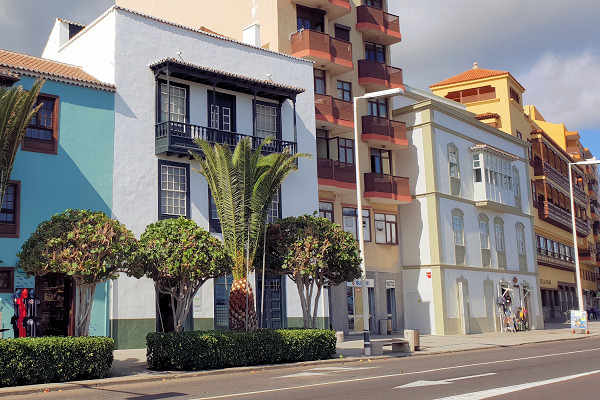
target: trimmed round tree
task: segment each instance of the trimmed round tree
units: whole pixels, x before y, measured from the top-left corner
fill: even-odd
[[[75,336],[87,336],[89,332],[90,319],[94,294],[97,284],[117,277],[117,272],[129,269],[134,262],[137,242],[132,233],[122,224],[110,218],[102,212],[85,210],[70,210],[54,215],[50,220],[42,222],[22,247],[18,254],[20,267],[30,276],[41,276],[50,272],[67,274],[72,277],[76,285]]]
[[[303,312],[304,328],[316,328],[317,308],[323,285],[336,286],[360,277],[361,273],[360,265],[361,261],[359,249],[355,237],[350,233],[343,231],[340,226],[324,218],[307,215],[303,215],[296,217],[288,217],[267,226],[266,252],[267,268],[271,273],[286,274],[296,283]]]
[[[182,331],[194,298],[198,290],[208,279],[220,277],[230,273],[232,262],[221,241],[197,225],[195,221],[181,218],[162,220],[147,226],[139,241],[139,262],[135,270],[130,271],[130,275],[139,277],[144,275],[153,280],[156,288],[159,292],[170,296],[175,332]]]

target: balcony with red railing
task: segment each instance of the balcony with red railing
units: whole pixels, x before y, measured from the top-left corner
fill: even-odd
[[[359,83],[369,91],[381,90],[395,88],[400,88],[404,90],[402,69],[390,66],[380,62],[372,60],[363,59],[358,61],[358,71]]]
[[[325,11],[329,20],[332,20],[348,14],[351,12],[351,8],[349,0],[293,0],[293,3],[311,8],[319,9]]]
[[[318,126],[328,130],[333,134],[335,134],[353,129],[354,127],[353,102],[334,98],[329,95],[315,94],[315,116]]]
[[[373,146],[383,146],[387,149],[396,150],[403,149],[408,147],[406,124],[403,122],[396,121],[385,118],[367,115],[362,116],[362,129],[361,140]]]
[[[567,231],[572,231],[571,214],[569,211],[565,210],[549,201],[545,200],[538,202],[538,215],[540,219],[559,227]],[[588,220],[584,220],[576,217],[576,223],[577,235],[581,237],[587,237],[591,230],[591,228]]]
[[[329,71],[331,76],[335,76],[341,74],[352,71],[354,67],[352,59],[352,43],[343,40],[334,38],[325,33],[306,29],[303,29],[291,35],[292,47],[292,55],[300,58],[304,58],[315,62],[316,66],[322,69]]]
[[[317,158],[317,170],[319,189],[322,190],[328,190],[337,194],[355,192],[356,190],[356,175],[355,164],[347,163],[325,158]]]
[[[409,184],[409,178],[377,173],[364,173],[364,197],[374,202],[385,203],[391,203],[395,204],[402,203],[410,203],[412,200]]]
[[[357,21],[356,30],[362,32],[364,40],[377,43],[384,45],[390,45],[401,41],[400,25],[398,16],[384,12],[382,9],[363,5],[357,7]]]

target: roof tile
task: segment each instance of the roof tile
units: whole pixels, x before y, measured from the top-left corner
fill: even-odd
[[[84,71],[81,67],[41,58],[14,52],[0,49],[0,68],[9,69],[13,72],[28,72],[41,75],[41,76],[51,78],[61,78],[74,81],[81,84],[97,85],[110,90],[114,90],[114,85],[105,83],[95,78]]]

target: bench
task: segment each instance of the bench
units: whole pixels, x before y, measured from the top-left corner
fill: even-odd
[[[409,341],[399,338],[397,339],[383,340],[379,341],[375,341],[371,342],[372,355],[383,355],[383,347],[391,346],[391,352],[415,352],[414,346],[412,349]]]

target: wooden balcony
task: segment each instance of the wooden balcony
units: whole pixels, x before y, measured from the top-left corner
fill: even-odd
[[[600,209],[597,208],[599,207],[593,204],[590,204],[590,215],[592,220],[595,221],[600,221]]]
[[[399,203],[410,203],[412,200],[409,184],[409,178],[384,174],[370,173],[364,173],[364,197],[374,202],[398,204]]]
[[[363,59],[358,61],[358,68],[359,84],[365,87],[367,91],[386,90],[384,89],[399,88],[404,89],[403,80],[402,69],[385,65],[386,64],[375,61]]]
[[[326,12],[329,20],[332,20],[348,14],[351,12],[351,9],[349,0],[294,0],[293,3],[305,6],[310,8],[314,8],[322,10]]]
[[[597,259],[596,257],[596,253],[594,251],[590,251],[590,249],[579,249],[579,257],[580,261],[595,264]]]
[[[338,194],[347,193],[356,191],[356,175],[355,164],[351,164],[324,158],[317,158],[317,170],[319,189],[322,190],[328,190]]]
[[[387,149],[396,150],[407,148],[408,144],[406,126],[404,122],[395,121],[385,118],[366,115],[362,117],[362,129],[361,140],[371,145],[379,146],[383,146]]]
[[[334,98],[329,95],[315,94],[315,115],[317,126],[328,130],[333,134],[338,134],[353,129],[354,127],[353,102]]]
[[[599,192],[598,184],[594,183],[588,183],[588,193],[591,200],[598,200],[598,190]]]
[[[548,179],[554,183],[554,185],[560,188],[568,194],[570,190],[569,178],[553,167],[547,162],[540,159],[536,158],[534,162],[534,175],[540,179]],[[573,185],[573,192],[576,199],[585,204],[588,201],[587,196],[585,191],[576,185]]]
[[[325,33],[306,29],[296,32],[291,36],[292,46],[292,55],[298,57],[308,59],[315,62],[316,67],[329,71],[331,76],[334,76],[352,71],[354,67],[352,59],[352,47],[351,43],[340,39],[333,38]]]
[[[572,231],[571,215],[570,212],[563,209],[548,201],[538,201],[538,215],[540,219],[559,227],[567,231]],[[587,237],[591,231],[589,221],[576,218],[577,235],[581,237]]]
[[[356,30],[362,32],[364,40],[377,43],[384,45],[390,45],[401,41],[401,37],[399,21],[399,17],[395,15],[387,13],[380,9],[363,5],[357,7],[357,21]]]
[[[165,122],[157,123],[155,127],[155,154],[159,154],[185,156],[191,156],[189,151],[200,152],[200,148],[195,141],[198,139],[202,139],[212,143],[226,144],[233,147],[241,140],[248,137],[252,139],[252,145],[254,149],[264,142],[264,138],[260,137],[247,135],[239,133],[223,131],[211,128],[170,121],[172,122]],[[294,142],[280,140],[272,140],[270,143],[263,146],[264,153],[282,152],[286,150],[296,154],[297,144]]]

